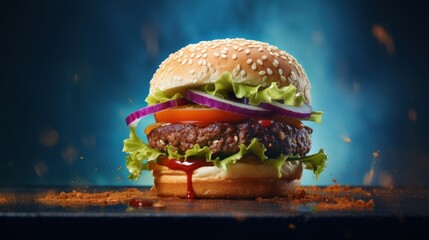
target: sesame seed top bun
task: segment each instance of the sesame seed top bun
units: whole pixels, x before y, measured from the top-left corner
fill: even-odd
[[[292,83],[297,89],[297,91],[303,93],[308,103],[310,103],[310,83],[303,68],[292,55],[286,52],[266,43],[258,41],[242,39],[219,39],[221,40],[203,41],[196,44],[191,44],[170,55],[160,65],[150,82],[150,90],[149,94],[153,94],[157,88],[163,91],[179,91],[182,89],[199,86],[214,82],[224,73],[227,72],[231,74],[234,82],[255,85],[269,86],[273,82],[277,82],[279,87],[287,86]]]

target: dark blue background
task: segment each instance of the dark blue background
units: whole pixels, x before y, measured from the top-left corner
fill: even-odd
[[[124,120],[127,114],[145,105],[149,80],[163,59],[187,44],[219,38],[240,37],[269,42],[291,53],[304,66],[312,84],[313,107],[325,112],[324,124],[320,125],[309,123],[313,130],[313,152],[323,147],[330,156],[328,168],[316,182],[310,171],[305,173],[303,184],[331,184],[333,177],[342,184],[403,185],[429,185],[429,159],[427,99],[428,86],[428,20],[423,1],[167,1],[156,1],[15,1],[1,4],[1,89],[1,118],[0,186],[37,185],[151,185],[151,176],[147,172],[139,182],[128,181],[121,141],[129,135]],[[388,48],[375,37],[374,28],[383,28],[393,41],[394,48]],[[150,117],[142,121],[141,130],[154,119]]]

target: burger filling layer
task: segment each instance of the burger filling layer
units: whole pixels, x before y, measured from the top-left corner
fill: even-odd
[[[186,150],[191,149],[197,144],[202,147],[207,146],[212,152],[214,157],[227,157],[240,151],[239,144],[249,145],[253,139],[257,139],[267,148],[265,155],[271,158],[281,155],[297,155],[304,156],[311,150],[311,140],[312,128],[305,126],[301,128],[282,122],[273,121],[268,124],[251,119],[238,123],[213,123],[201,128],[192,124],[173,124],[162,126],[151,131],[148,136],[148,142],[151,147],[165,152],[169,147],[181,154],[185,154]]]

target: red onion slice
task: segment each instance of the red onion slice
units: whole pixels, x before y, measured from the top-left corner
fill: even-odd
[[[187,90],[186,94],[186,98],[198,104],[203,105],[222,110],[236,113],[252,117],[263,117],[267,116],[272,115],[272,112],[260,107],[242,103],[240,103],[225,99],[216,97],[205,92],[200,90]]]
[[[312,113],[312,109],[311,105],[304,103],[302,106],[298,107],[289,106],[278,102],[272,101],[274,102],[268,103],[261,103],[259,106],[263,108],[268,109],[278,114],[285,115],[289,117],[296,118],[304,119],[309,117]]]
[[[178,98],[180,99],[176,99],[161,103],[148,106],[140,109],[132,113],[126,117],[126,122],[128,126],[137,126],[138,123],[140,119],[146,116],[166,109],[178,106],[189,104],[188,100],[184,98]]]

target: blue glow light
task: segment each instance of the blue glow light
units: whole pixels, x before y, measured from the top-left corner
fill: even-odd
[[[383,4],[376,1],[243,1],[179,1],[166,0],[162,1],[106,1],[102,4],[90,1],[32,3],[14,6],[14,10],[7,11],[4,40],[6,63],[2,70],[6,84],[1,88],[2,110],[9,115],[0,124],[6,143],[1,145],[4,161],[0,163],[0,185],[152,185],[152,176],[146,171],[138,182],[128,181],[122,144],[129,133],[124,119],[128,114],[144,106],[151,77],[163,60],[170,54],[189,44],[205,40],[240,37],[268,42],[292,54],[303,66],[311,82],[312,104],[315,110],[325,111],[323,125],[307,123],[314,129],[312,154],[323,148],[329,156],[328,167],[316,182],[311,171],[304,171],[303,185],[329,185],[334,177],[341,184],[359,185],[363,183],[377,185],[404,184],[429,185],[429,154],[426,98],[429,87],[427,63],[427,33],[418,29],[425,21],[415,21],[423,9],[419,5]],[[139,132],[154,120],[151,115],[140,122]]]

